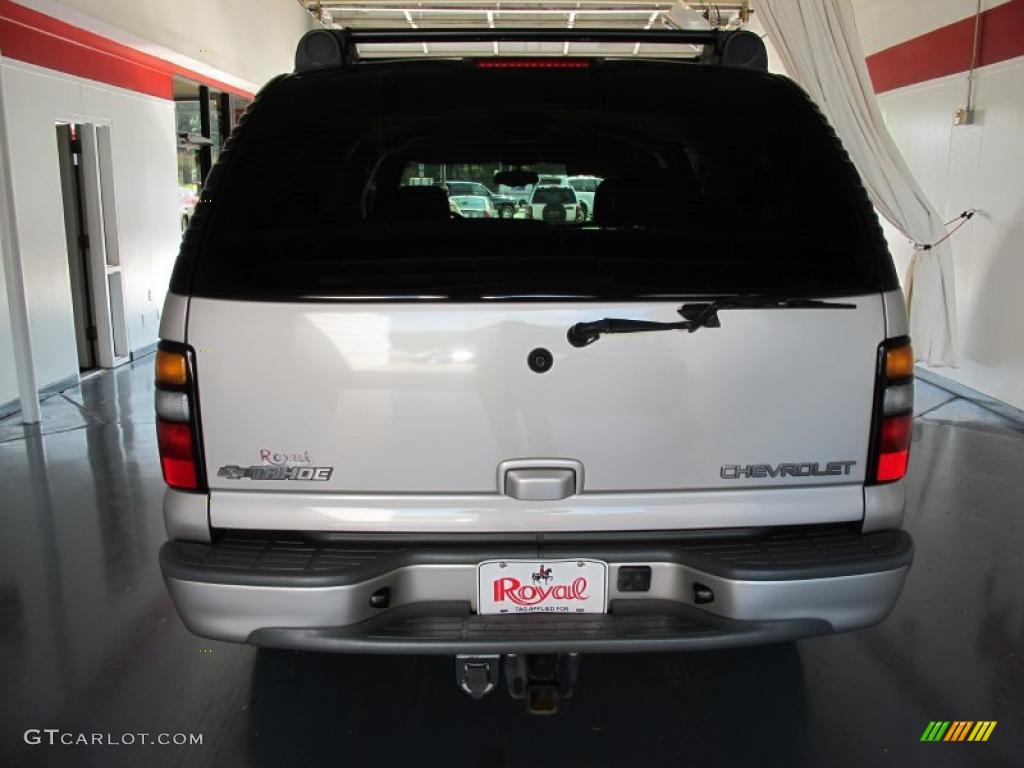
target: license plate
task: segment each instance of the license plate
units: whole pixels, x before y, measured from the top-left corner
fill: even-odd
[[[550,613],[606,613],[607,577],[607,563],[595,560],[580,559],[576,560],[494,560],[481,563],[478,568],[478,614]]]

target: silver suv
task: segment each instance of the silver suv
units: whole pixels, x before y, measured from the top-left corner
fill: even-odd
[[[336,651],[459,655],[459,685],[478,695],[493,686],[499,656],[529,682],[534,654],[702,649],[770,642],[856,629],[883,620],[895,603],[912,560],[912,540],[901,528],[912,409],[912,363],[903,298],[874,212],[834,132],[793,82],[729,60],[734,33],[706,33],[703,61],[616,59],[402,60],[358,59],[359,32],[317,31],[300,43],[297,72],[271,81],[250,106],[210,175],[182,245],[162,318],[156,401],[168,538],[159,561],[182,620],[198,635],[262,646]],[[401,186],[410,173],[432,176],[438,163],[469,166],[520,187],[535,167],[598,177],[592,221],[575,227],[534,219],[461,219],[450,216],[443,189]],[[665,42],[692,42],[693,34],[664,32]]]
[[[527,218],[541,220],[550,224],[558,224],[582,222],[585,217],[579,201],[574,190],[570,186],[548,185],[540,183],[534,189],[526,209]]]

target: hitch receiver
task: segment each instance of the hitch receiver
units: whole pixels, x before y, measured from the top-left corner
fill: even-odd
[[[457,655],[455,659],[455,676],[458,687],[477,701],[497,688],[503,668],[508,692],[512,698],[526,701],[528,714],[549,715],[558,713],[560,701],[571,697],[578,677],[580,658],[578,652],[555,654]]]
[[[528,714],[538,715],[558,714],[560,699],[571,698],[579,672],[580,658],[578,652],[555,654],[510,654],[505,656],[504,662],[506,681],[509,693],[513,698],[526,700]]]

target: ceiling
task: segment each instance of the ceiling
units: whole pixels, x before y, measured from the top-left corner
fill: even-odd
[[[548,2],[489,2],[481,0],[440,0],[421,2],[405,2],[393,0],[301,0],[307,9],[326,26],[350,28],[540,28],[579,29],[592,28],[649,29],[737,27],[749,12],[749,1],[725,3],[667,2],[644,0],[552,0]],[[534,54],[555,55],[647,56],[692,56],[699,52],[699,47],[649,44],[537,43],[415,43],[365,46],[359,50],[361,56],[462,56]]]

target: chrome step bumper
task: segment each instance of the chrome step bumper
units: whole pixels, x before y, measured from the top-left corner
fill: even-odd
[[[619,652],[700,650],[777,642],[830,633],[832,629],[825,621],[810,619],[765,622],[727,620],[670,600],[614,600],[608,614],[557,615],[549,614],[482,616],[472,613],[467,602],[423,602],[389,610],[376,617],[345,627],[298,629],[267,628],[255,631],[248,639],[253,645],[318,651],[421,654],[506,653],[540,654],[572,651],[602,653]]]
[[[523,544],[506,546],[423,544],[372,544],[317,542],[273,536],[223,535],[215,543],[167,542],[161,550],[161,567],[171,595],[186,627],[202,637],[271,646],[346,651],[426,653],[613,651],[726,647],[855,629],[882,621],[896,602],[913,558],[913,545],[909,535],[899,530],[866,534],[826,530],[693,542],[638,544]],[[609,562],[608,615],[491,617],[476,615],[477,563],[488,559],[589,557]],[[637,564],[651,567],[650,589],[640,592],[619,590],[618,568]],[[695,587],[710,589],[713,600],[697,605]]]

